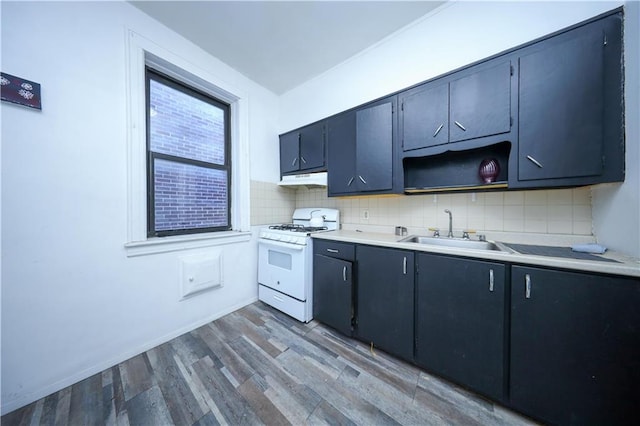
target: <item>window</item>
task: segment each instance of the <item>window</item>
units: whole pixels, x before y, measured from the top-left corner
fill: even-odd
[[[231,200],[230,123],[230,105],[147,67],[146,72],[147,170],[147,236],[152,237],[220,231],[231,230]]]

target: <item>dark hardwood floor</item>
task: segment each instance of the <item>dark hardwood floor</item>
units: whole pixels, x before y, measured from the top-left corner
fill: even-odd
[[[452,425],[508,425],[533,424],[529,420],[423,371],[362,343],[345,337],[314,321],[303,325],[259,301],[235,312],[2,417],[1,425],[241,425],[331,424],[350,425]]]

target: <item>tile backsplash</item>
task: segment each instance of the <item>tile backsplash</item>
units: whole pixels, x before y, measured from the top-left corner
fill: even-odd
[[[250,189],[251,191],[251,197],[250,201],[251,205],[251,226],[279,223],[286,223],[290,222],[296,203],[296,191],[286,188],[279,187],[277,184],[266,182],[252,180]]]
[[[294,209],[302,207],[324,207],[340,209],[342,225],[353,225],[404,226],[414,228],[436,227],[445,230],[448,226],[448,215],[444,213],[445,209],[452,210],[454,230],[470,229],[482,231],[518,232],[552,234],[592,235],[591,192],[589,187],[547,190],[469,193],[461,194],[388,195],[328,198],[326,189],[284,188],[272,183],[251,181],[251,225],[257,225],[290,221]]]

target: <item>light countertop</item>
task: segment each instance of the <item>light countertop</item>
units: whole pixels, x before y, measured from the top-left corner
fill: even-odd
[[[440,246],[399,241],[407,236],[398,236],[393,233],[352,230],[339,230],[312,234],[313,238],[319,239],[380,246],[385,247],[466,257],[517,264],[538,266],[625,276],[640,278],[640,260],[608,250],[605,254],[596,256],[617,261],[612,262],[531,255],[501,251],[483,250]],[[572,237],[567,237],[563,242],[561,238],[555,238],[552,244],[540,244],[539,240],[532,241],[531,237],[514,235],[507,236],[503,235],[504,239],[488,238],[489,241],[494,241],[527,244],[570,246],[574,243],[580,243],[584,241],[570,241]],[[419,235],[430,235],[426,232]],[[410,231],[409,235],[413,235]]]

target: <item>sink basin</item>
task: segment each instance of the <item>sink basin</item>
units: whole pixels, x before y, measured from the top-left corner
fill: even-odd
[[[459,238],[436,237],[412,235],[397,241],[400,242],[408,242],[420,244],[461,248],[479,250],[504,251],[509,252],[510,250],[502,244],[490,241],[485,241],[471,240]]]

